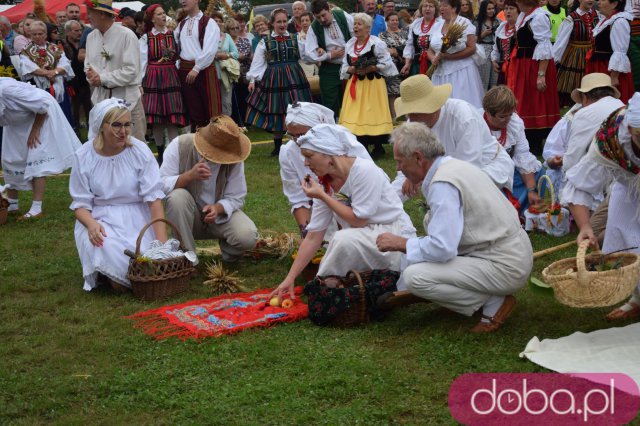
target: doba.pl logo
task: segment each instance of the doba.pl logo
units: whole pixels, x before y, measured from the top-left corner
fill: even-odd
[[[448,403],[451,414],[459,422],[466,425],[493,424],[512,425],[528,425],[537,423],[570,425],[603,424],[614,425],[625,424],[635,418],[640,407],[640,394],[636,382],[627,375],[615,373],[572,374],[546,373],[469,373],[458,377],[450,387]]]

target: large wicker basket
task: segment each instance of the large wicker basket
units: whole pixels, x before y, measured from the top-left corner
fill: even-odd
[[[155,223],[161,221],[172,227],[175,236],[179,241],[181,250],[186,252],[181,235],[175,225],[164,219],[155,219],[143,227],[137,239],[135,255],[129,262],[128,277],[132,285],[134,297],[147,301],[164,299],[188,290],[189,277],[195,270],[192,263],[184,256],[168,259],[139,261],[141,241],[146,230]]]
[[[630,296],[640,277],[640,259],[638,255],[631,253],[597,254],[585,255],[589,242],[584,240],[578,248],[577,257],[554,262],[542,271],[543,278],[554,290],[554,295],[559,302],[572,307],[605,307],[621,302]],[[604,260],[606,262],[621,262],[620,268],[604,271],[589,271],[587,265],[600,263]]]
[[[358,300],[352,300],[350,309],[339,313],[330,324],[341,327],[350,327],[368,323],[369,321],[369,309],[366,293],[365,285],[372,271],[358,272],[352,269],[342,281],[342,288],[359,287]]]

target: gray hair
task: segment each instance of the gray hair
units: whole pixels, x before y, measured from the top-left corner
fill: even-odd
[[[445,151],[443,146],[437,137],[425,124],[417,122],[408,122],[394,129],[390,137],[390,143],[398,145],[398,151],[404,158],[408,158],[416,152],[422,153],[426,160],[432,160],[439,156],[445,155]]]
[[[64,29],[65,31],[69,31],[71,26],[74,24],[76,24],[82,28],[82,25],[76,20],[68,20],[64,25]]]
[[[0,16],[0,24],[2,24],[10,26],[11,24],[10,20],[5,16]]]
[[[364,26],[370,29],[372,27],[373,21],[373,20],[370,15],[369,15],[365,13],[355,13],[354,15],[353,13],[354,22],[358,20],[364,24]]]
[[[301,1],[295,1],[294,3],[293,1],[292,7],[296,6],[297,5],[302,5],[305,11],[307,10],[307,6],[305,2]]]

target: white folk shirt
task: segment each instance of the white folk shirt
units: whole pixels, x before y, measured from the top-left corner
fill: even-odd
[[[185,22],[180,32],[180,24],[175,31],[175,38],[180,47],[180,58],[186,60],[195,62],[193,69],[198,72],[211,66],[215,58],[217,52],[220,39],[220,31],[218,26],[214,19],[210,19],[205,28],[205,33],[202,47],[200,46],[199,37],[199,20],[203,17],[203,13],[199,12],[196,16],[185,18]]]
[[[520,173],[536,173],[542,168],[542,164],[530,151],[529,143],[526,137],[524,123],[517,113],[513,112],[506,129],[506,139],[503,148],[508,152],[513,149],[512,158],[515,166]],[[499,140],[502,130],[491,130],[492,135]]]
[[[287,197],[292,212],[299,208],[311,208],[310,199],[304,192],[301,187],[303,181],[306,175],[312,176],[310,177],[317,182],[317,177],[308,167],[304,165],[304,158],[298,145],[292,139],[282,147],[279,154],[280,172],[283,188],[283,194]]]
[[[86,72],[90,67],[99,74],[102,86],[98,87],[92,87],[92,94],[91,98],[94,105],[103,100],[113,97],[125,99],[133,108],[141,97],[140,86],[143,75],[140,68],[140,57],[138,39],[131,30],[121,25],[113,24],[104,34],[98,30],[92,31],[87,38],[86,55],[84,66]]]
[[[330,51],[337,49],[341,49],[345,47],[348,40],[345,39],[334,17],[332,23],[326,27],[322,27],[324,32],[326,48],[324,54],[320,55],[315,51],[318,47],[318,41],[315,33],[311,27],[307,34],[304,50],[305,59],[309,62],[321,62],[326,61],[335,64],[341,64],[343,59],[342,57],[337,57],[330,60]],[[353,26],[354,20],[352,16],[345,12],[344,14],[347,22],[350,34],[353,35]]]
[[[220,164],[214,163],[207,161],[206,163],[212,172],[210,178],[202,182],[202,190],[199,199],[196,201],[198,205],[212,205],[217,203],[223,206],[225,212],[225,216],[219,216],[215,221],[216,224],[221,224],[229,221],[233,212],[242,208],[247,193],[247,189],[243,162],[233,168],[231,174],[229,174],[222,199],[218,200],[215,198],[217,177],[220,169]],[[179,170],[180,159],[179,158],[179,138],[175,138],[169,145],[164,153],[163,162],[160,168],[160,175],[163,182],[163,189],[166,195],[175,189],[176,183],[180,175]],[[201,158],[198,153],[194,153],[198,162]]]
[[[606,20],[603,16],[594,28],[593,33],[594,38],[608,26],[611,26],[610,37],[611,45],[613,52],[609,60],[608,71],[617,71],[623,73],[627,73],[631,72],[631,65],[628,53],[631,33],[629,21],[632,20],[632,15],[626,12],[619,12],[607,19]]]
[[[392,77],[398,75],[397,67],[395,65],[389,53],[386,43],[376,36],[370,36],[367,41],[367,42],[359,54],[362,55],[368,53],[375,45],[374,52],[377,62],[376,66],[380,74],[385,77]],[[353,56],[357,56],[355,52],[355,45],[358,39],[354,38],[350,39],[345,46],[345,54],[343,58],[340,73],[341,79],[346,80],[351,78],[351,75],[347,71],[349,67],[347,55]]]

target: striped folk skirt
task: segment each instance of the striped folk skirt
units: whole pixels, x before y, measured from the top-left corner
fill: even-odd
[[[574,89],[580,86],[582,78],[585,74],[587,52],[591,49],[591,41],[571,41],[567,46],[557,70],[558,82],[558,90],[563,104],[568,105],[572,104],[571,98],[571,94]]]
[[[261,81],[256,82],[254,90],[247,99],[247,108],[245,124],[259,127],[271,132],[284,132],[287,106],[299,101],[312,102],[310,87],[303,71],[296,60],[295,62],[288,62],[269,64]]]
[[[177,70],[174,63],[159,64],[150,63],[147,68],[147,71],[142,83],[144,91],[143,103],[144,109],[148,124],[169,124],[183,127],[186,125],[186,116],[182,98],[180,81]]]

